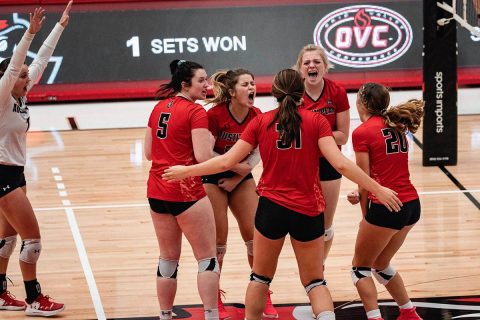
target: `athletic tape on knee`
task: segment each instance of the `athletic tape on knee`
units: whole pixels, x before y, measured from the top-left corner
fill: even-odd
[[[333,224],[330,228],[326,229],[325,230],[324,237],[324,241],[326,242],[332,240],[334,236],[334,231]]]
[[[17,240],[17,236],[15,235],[0,240],[0,257],[7,259],[11,256],[16,245]]]
[[[354,285],[356,286],[357,283],[360,279],[368,277],[371,277],[371,268],[369,267],[352,267],[351,274],[352,280]]]
[[[263,276],[257,274],[253,272],[251,272],[250,279],[250,281],[253,281],[268,285],[269,286],[273,279]]]
[[[309,284],[304,287],[307,294],[308,295],[310,291],[316,287],[321,286],[327,286],[327,282],[323,279],[314,279],[316,280],[312,280]]]
[[[226,253],[227,247],[226,245],[217,245],[216,248],[216,253],[218,262],[221,264],[223,263],[223,260]]]
[[[218,261],[216,257],[211,257],[213,258],[209,258],[203,259],[198,261],[198,273],[207,272],[207,271],[219,273],[219,266]]]
[[[387,285],[391,279],[395,276],[396,272],[395,268],[390,265],[388,267],[382,270],[373,269],[373,275],[378,282],[383,285]]]
[[[247,248],[247,255],[252,256],[253,256],[253,240],[252,240],[245,242],[245,244]]]
[[[178,266],[178,260],[171,260],[165,259],[160,257],[159,260],[157,271],[157,277],[175,279],[177,278]]]
[[[26,240],[22,240],[22,245],[21,247],[19,259],[24,262],[30,264],[34,264],[38,261],[41,251],[42,246],[41,244],[41,240],[39,239],[24,239]]]

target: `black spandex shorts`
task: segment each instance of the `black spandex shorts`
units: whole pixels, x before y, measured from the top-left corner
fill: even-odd
[[[322,212],[317,216],[313,217],[300,213],[296,212],[278,204],[264,197],[260,197],[258,206],[255,217],[255,228],[264,236],[270,239],[275,240],[283,238],[288,234],[295,240],[305,242],[314,240],[324,235],[324,215]]]
[[[24,167],[22,166],[4,165],[0,165],[0,198],[11,192],[17,188],[25,187],[26,183],[24,173]]]
[[[328,181],[340,179],[343,176],[338,172],[337,172],[333,166],[323,157],[321,157],[319,161],[319,165],[320,169],[319,168],[320,176],[320,180],[323,181]]]
[[[374,225],[388,228],[392,229],[401,230],[403,227],[412,225],[419,221],[421,213],[421,207],[419,199],[418,199],[403,203],[400,212],[390,212],[383,204],[370,203],[368,211],[365,217],[366,221]]]
[[[235,172],[231,171],[224,171],[226,172],[222,172],[215,174],[204,176],[202,176],[202,183],[205,184],[213,184],[218,185],[218,181],[221,179],[226,178],[231,178],[235,176]],[[253,179],[253,174],[249,173],[238,183],[240,184],[249,179]]]
[[[162,214],[170,214],[174,216],[178,216],[185,211],[195,204],[198,201],[182,202],[178,202],[161,200],[152,198],[148,198],[151,210],[157,213]]]

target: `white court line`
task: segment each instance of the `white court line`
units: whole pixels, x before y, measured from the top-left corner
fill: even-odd
[[[94,205],[84,206],[72,206],[68,208],[72,209],[97,209],[120,208],[126,208],[145,207],[149,207],[148,203],[131,203],[129,204],[124,204],[120,205],[112,204]],[[473,189],[469,190],[459,190],[437,191],[429,191],[417,192],[421,195],[449,194],[472,193],[480,193],[480,189]],[[63,210],[67,208],[63,207],[46,207],[44,208],[34,208],[34,211],[50,211]],[[341,195],[340,198],[346,198],[346,195]]]
[[[70,227],[75,243],[80,259],[90,292],[94,306],[97,317],[97,319],[102,320],[106,320],[106,317],[101,300],[98,290],[89,261],[88,257],[81,235],[74,213],[72,208],[64,208],[67,216]]]
[[[97,317],[97,319],[106,320],[106,316],[104,310],[98,290],[93,274],[88,257],[75,216],[70,200],[66,199],[62,199],[63,209],[65,210],[71,231],[77,250],[90,293]],[[60,197],[67,197],[67,192],[63,183],[57,183],[57,187]],[[51,170],[54,175],[55,181],[63,181],[62,177],[59,175],[60,171],[58,167],[52,167]]]

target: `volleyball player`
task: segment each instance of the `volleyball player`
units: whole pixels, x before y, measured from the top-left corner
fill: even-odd
[[[326,118],[331,128],[333,135],[335,141],[339,147],[347,143],[349,134],[350,116],[349,111],[350,107],[348,101],[345,89],[334,82],[324,77],[332,66],[325,52],[321,47],[311,44],[302,48],[298,56],[296,64],[296,68],[301,74],[304,79],[305,87],[304,102],[302,108],[321,114]],[[325,260],[331,248],[334,235],[333,221],[339,197],[341,181],[342,176],[322,155],[320,158],[320,178],[322,191],[326,204],[324,213],[325,219]]]
[[[399,320],[416,320],[420,319],[408,295],[400,275],[391,264],[392,259],[405,240],[409,232],[419,220],[421,208],[417,192],[409,179],[408,160],[409,144],[406,136],[407,132],[415,133],[419,126],[424,113],[424,102],[419,100],[412,100],[389,108],[390,98],[388,90],[382,85],[374,83],[366,83],[358,91],[356,103],[362,124],[353,132],[352,139],[357,165],[379,183],[395,191],[404,205],[399,212],[392,214],[381,202],[376,195],[359,186],[358,192],[351,193],[348,198],[351,203],[360,202],[363,218],[360,224],[356,242],[351,275],[364,306],[368,319],[382,319],[378,306],[376,289],[372,279],[372,275],[387,289],[400,308]]]
[[[254,217],[258,202],[258,196],[255,190],[256,186],[251,171],[260,159],[258,150],[254,150],[245,160],[234,166],[231,170],[212,175],[202,177],[205,189],[214,209],[216,229],[217,258],[222,269],[223,260],[227,250],[228,222],[227,211],[229,207],[237,221],[241,235],[247,249],[248,262],[251,268],[253,264],[253,241]],[[244,69],[218,71],[211,77],[213,86],[214,96],[209,102],[215,105],[208,110],[209,128],[215,139],[214,153],[218,155],[223,154],[230,149],[240,136],[250,121],[262,112],[253,105],[256,93],[256,87],[253,74],[249,71]],[[273,305],[270,297],[271,291],[268,291],[264,312],[264,317],[277,318],[278,314]],[[220,319],[229,319],[229,315],[223,304],[221,295],[225,292],[219,290],[218,297],[219,315]]]
[[[0,310],[24,310],[28,316],[52,316],[64,310],[64,304],[54,302],[49,296],[43,294],[40,284],[37,280],[36,268],[42,247],[39,225],[29,200],[26,194],[26,182],[24,172],[24,167],[26,163],[26,137],[30,124],[29,110],[26,103],[26,96],[33,86],[40,79],[64,29],[68,24],[72,0],[66,7],[60,19],[44,42],[32,64],[28,66],[24,64],[29,47],[35,35],[42,27],[45,20],[45,10],[40,7],[35,9],[30,15],[30,25],[14,51],[13,56],[0,62]],[[7,289],[6,273],[9,259],[16,245],[18,233],[22,240],[19,259],[26,292],[25,302],[18,300]]]
[[[219,277],[219,267],[215,252],[215,225],[212,207],[206,195],[200,177],[189,178],[175,183],[168,183],[160,178],[164,170],[173,164],[179,163],[190,165],[212,158],[210,137],[207,114],[203,107],[194,101],[206,98],[208,81],[205,69],[198,63],[181,60],[175,60],[170,63],[171,81],[160,86],[157,96],[160,100],[151,113],[145,137],[145,157],[152,162],[147,187],[147,195],[150,206],[151,216],[157,237],[160,253],[157,271],[157,294],[160,307],[160,319],[172,319],[172,309],[177,287],[176,279],[182,243],[182,233],[189,241],[198,264],[197,282],[199,294],[204,306],[205,319],[218,319],[217,297]]]

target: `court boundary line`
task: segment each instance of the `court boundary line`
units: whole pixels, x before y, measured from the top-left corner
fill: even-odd
[[[75,244],[82,268],[88,287],[96,315],[98,320],[106,320],[106,316],[98,289],[89,260],[88,256],[75,215],[72,206],[70,208],[71,202],[66,198],[68,194],[66,190],[65,185],[63,182],[63,178],[60,174],[60,169],[57,167],[52,167],[51,171],[54,176],[54,181],[56,182],[59,193],[59,196],[63,204],[63,209],[65,212],[72,236]]]

